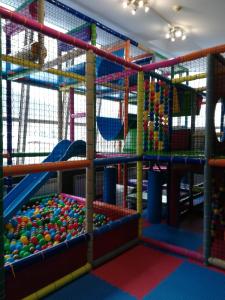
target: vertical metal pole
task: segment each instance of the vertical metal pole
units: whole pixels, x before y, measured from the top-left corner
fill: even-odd
[[[25,152],[26,150],[27,129],[28,125],[28,114],[29,110],[30,94],[30,85],[21,84],[20,108],[19,118],[18,131],[17,152]],[[25,45],[29,44],[32,42],[33,38],[33,32],[29,33],[28,29],[25,31],[24,44]],[[18,156],[17,160],[17,164],[24,164],[25,158],[26,157],[19,158]]]
[[[188,116],[185,116],[185,128],[188,128]],[[189,70],[188,70],[184,73],[187,73],[184,75],[189,76]],[[189,81],[186,81],[186,85],[188,86],[189,85]],[[181,75],[182,77],[182,74]],[[193,102],[192,101],[192,103],[193,103]]]
[[[138,82],[137,109],[137,155],[142,157],[143,153],[143,121],[144,101],[144,73],[139,71],[138,76]],[[143,165],[142,161],[138,161],[137,164],[137,213],[142,214],[142,184],[143,177],[142,173]],[[139,226],[139,237],[141,237],[142,233],[142,224],[141,219],[140,217]]]
[[[97,40],[97,31],[96,24],[92,23],[94,24],[91,24],[91,44],[95,46],[96,46]]]
[[[94,128],[93,126],[94,134],[94,159],[95,157],[96,151],[96,147],[98,135],[99,133],[96,129],[96,113],[99,117],[100,113],[102,104],[102,99],[100,99],[100,102],[98,108],[98,113],[96,110],[96,87],[94,84],[94,103],[93,101],[94,109]],[[97,45],[97,27],[95,23],[92,23],[91,26],[91,44],[95,46]],[[94,177],[93,181],[94,187],[94,192],[93,199],[97,198],[96,197],[96,176],[95,167],[93,171]],[[94,71],[96,75],[96,65],[94,65]],[[94,56],[94,63],[96,62]]]
[[[7,159],[7,165],[12,165],[12,88],[11,90],[12,85],[10,80],[7,80],[6,83],[6,99],[7,119],[7,154],[9,155]],[[10,54],[11,52],[11,36],[7,35],[6,36],[6,54]],[[9,192],[12,188],[12,178],[10,175],[7,179],[7,192]],[[7,72],[10,68],[10,64],[8,62],[6,65]]]
[[[62,140],[63,138],[63,102],[62,91],[58,90],[58,141]],[[59,48],[59,41],[58,43],[58,47],[57,54],[58,58],[61,57],[61,50]],[[59,60],[58,66],[57,66],[59,70],[62,70],[62,62]]]
[[[194,100],[192,95],[191,104],[191,141],[191,151],[194,151],[195,149],[195,123],[196,119],[197,107],[196,101],[193,101],[197,98],[194,98]],[[190,196],[189,205],[190,209],[194,208],[193,207],[193,192],[194,178],[194,174],[191,172],[188,173],[189,187],[189,198]],[[187,73],[187,77],[189,75],[188,71]]]
[[[63,109],[62,92],[60,91],[58,91],[58,141],[62,140],[63,138],[63,113],[62,115]]]
[[[173,130],[173,84],[171,83],[169,90],[168,112],[168,132],[169,136],[168,139],[168,151],[172,152],[171,151],[171,145]],[[173,218],[172,213],[170,213],[173,204],[171,195],[173,191],[172,190],[172,186],[171,181],[173,180],[172,176],[172,167],[170,161],[167,166],[167,200],[168,212],[168,216],[167,221],[169,225],[171,221],[171,218]],[[173,75],[173,70],[172,73]]]
[[[30,100],[30,86],[26,85],[25,87],[26,89],[26,93],[24,107],[24,114],[23,119],[24,117],[23,124],[23,131],[22,148],[22,152],[26,152],[26,143],[27,135],[28,119],[29,108]],[[26,157],[22,158],[22,163],[24,163],[25,158]]]
[[[42,24],[44,24],[45,10],[45,0],[38,0],[38,22]],[[44,35],[42,33],[38,33],[39,48],[40,52],[39,63],[41,66],[44,64]]]
[[[204,255],[205,263],[207,263],[211,253],[211,210],[211,206],[212,176],[212,168],[208,165],[208,161],[213,155],[213,139],[212,139],[214,132],[214,110],[215,106],[214,99],[215,92],[214,77],[215,69],[214,71],[215,63],[215,59],[214,55],[210,54],[207,59],[207,85],[206,108],[205,141],[205,157],[206,161],[204,169],[204,234],[203,239]]]
[[[126,77],[125,80],[125,86],[124,105],[124,145],[125,143],[126,137],[128,133],[128,114],[129,96],[129,77]],[[128,168],[127,164],[124,164],[123,167],[123,184],[124,188],[123,195],[123,207],[126,207],[127,203],[126,202],[127,198],[128,184]],[[130,57],[130,40],[127,40],[125,44],[125,60],[127,60],[128,61]]]
[[[74,88],[70,88],[69,93],[69,100],[70,116],[70,141],[74,141]]]
[[[3,167],[3,126],[2,113],[3,115],[2,106],[2,60],[0,60],[0,155],[0,206],[0,300],[6,299],[5,298],[5,288],[4,267],[4,240],[3,236],[4,232],[3,211],[3,190],[4,186]],[[0,56],[2,53],[2,30],[1,17],[0,20]]]
[[[58,141],[61,141],[63,138],[63,98],[62,91],[58,90],[58,103],[57,107],[58,113]],[[61,171],[57,171],[57,185],[58,193],[61,193],[62,191],[62,173]],[[60,58],[62,53],[59,47],[59,42],[57,42],[57,48],[58,46],[57,53],[58,58]],[[62,70],[62,63],[60,59],[57,67],[58,67],[59,70]],[[58,81],[60,81],[60,77],[59,76]]]
[[[225,99],[222,99],[221,102],[221,114],[220,129],[220,134],[221,132],[220,141],[222,142],[224,141],[225,133]]]
[[[88,253],[88,262],[92,264],[93,258],[93,205],[95,190],[94,162],[95,152],[95,117],[96,113],[95,108],[96,99],[95,86],[95,57],[92,51],[88,51],[86,55],[86,131],[87,129],[86,136],[87,143],[86,154],[86,159],[91,160],[91,164],[86,170],[86,226],[86,230],[90,237]]]

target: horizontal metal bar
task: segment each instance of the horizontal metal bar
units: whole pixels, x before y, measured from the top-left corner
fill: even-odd
[[[111,165],[121,163],[125,163],[136,162],[141,160],[143,159],[139,156],[135,156],[129,157],[120,156],[122,157],[112,157],[100,159],[96,159],[94,160],[94,164],[95,166],[106,165]]]
[[[200,165],[204,165],[205,161],[205,159],[204,158],[200,158],[184,156],[172,156],[156,155],[144,155],[143,157],[143,161],[163,162],[173,163],[188,164]]]

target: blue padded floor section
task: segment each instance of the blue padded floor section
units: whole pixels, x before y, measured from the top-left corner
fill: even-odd
[[[143,228],[143,236],[147,238],[149,237],[150,238],[168,243],[174,245],[182,247],[190,250],[197,251],[202,245],[202,235],[197,233],[190,232],[185,230],[172,227],[171,227],[166,224],[155,224],[148,227]]]
[[[58,291],[44,298],[46,300],[72,300],[76,299],[83,300],[94,300],[92,299],[101,300],[105,299],[110,300],[134,300],[136,297],[131,296],[127,293],[111,285],[95,276],[91,274],[88,274],[74,281]]]
[[[215,272],[200,266],[186,262],[185,262],[179,267],[168,277],[152,291],[144,297],[144,300],[225,300],[225,277],[223,274]]]

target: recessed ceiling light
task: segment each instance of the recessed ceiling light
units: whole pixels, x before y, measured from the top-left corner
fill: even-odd
[[[132,15],[135,15],[136,13],[136,9],[134,7],[131,11]]]
[[[168,39],[170,38],[170,34],[168,33],[167,32],[165,36],[167,40]]]
[[[140,6],[138,7],[143,7],[144,3],[143,0],[140,0],[138,4]]]
[[[123,1],[123,5],[122,3],[123,8],[127,8],[127,1]]]
[[[149,10],[150,9],[149,6],[145,6],[145,12],[146,14]]]

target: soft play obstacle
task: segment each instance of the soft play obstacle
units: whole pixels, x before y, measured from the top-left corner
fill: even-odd
[[[136,153],[136,145],[137,133],[137,129],[133,128],[134,129],[130,129],[126,138],[124,147],[123,152],[128,153]]]
[[[117,171],[115,167],[109,166],[111,167],[108,167],[104,168],[104,172],[103,181],[104,182],[103,187],[103,201],[110,204],[116,204],[116,189],[117,175]]]
[[[96,117],[97,123],[97,125],[100,133],[104,139],[108,141],[115,140],[123,139],[124,135],[124,125],[122,120],[118,118]],[[130,114],[128,116],[128,128],[131,129],[136,128],[136,115]]]
[[[42,172],[40,173],[29,174],[6,195],[4,199],[4,221],[6,222],[27,202],[38,190],[45,182],[54,175],[54,172]],[[74,156],[81,156],[85,154],[86,148],[86,142],[79,140],[72,143],[67,140],[62,140],[57,144],[53,150],[49,155],[43,162],[52,162],[68,160],[70,158]]]

